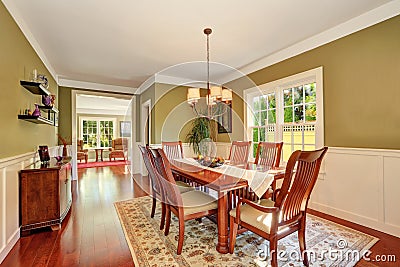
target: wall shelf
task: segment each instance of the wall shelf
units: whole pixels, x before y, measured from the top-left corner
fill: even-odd
[[[22,86],[31,92],[31,93],[39,95],[47,95],[47,96],[51,94],[42,84],[38,82],[26,81],[20,81],[21,86]]]
[[[50,120],[43,117],[39,117],[30,115],[18,115],[18,119],[27,121],[38,124],[45,124],[54,125],[54,122]]]
[[[42,105],[40,105],[37,107],[41,110],[43,110],[47,112],[54,113],[59,113],[59,110],[57,108],[53,107],[46,106]]]
[[[59,111],[56,107],[52,106],[38,105],[38,107],[44,114],[40,116],[35,116],[24,114],[18,115],[18,119],[38,124],[46,124],[56,126],[58,126],[58,115]],[[20,85],[22,86],[33,94],[37,95],[41,95],[50,96],[51,94],[42,84],[42,83],[30,81],[25,81],[21,80]]]

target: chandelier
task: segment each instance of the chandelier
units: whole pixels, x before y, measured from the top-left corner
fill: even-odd
[[[187,101],[192,107],[193,111],[197,116],[202,117],[206,117],[210,119],[214,119],[222,115],[227,111],[228,107],[232,100],[232,91],[229,89],[221,86],[215,85],[210,86],[210,77],[209,42],[209,36],[213,31],[209,28],[204,29],[204,33],[207,37],[207,93],[203,107],[204,108],[200,107],[200,98],[201,100],[200,92],[201,88],[188,88],[187,95]]]

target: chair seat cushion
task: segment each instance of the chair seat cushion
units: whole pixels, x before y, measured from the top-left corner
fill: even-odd
[[[179,190],[181,194],[189,191],[195,190],[195,188],[189,185],[188,184],[181,181],[176,181],[176,185],[177,185]]]
[[[182,199],[184,210],[184,214],[187,215],[210,210],[219,208],[218,207],[217,203],[217,199],[201,191],[195,190],[191,191],[189,191],[182,194]]]
[[[240,220],[250,225],[267,233],[270,233],[270,231],[272,215],[271,213],[266,213],[258,210],[248,205],[245,204],[240,206]],[[262,206],[269,207],[273,207],[275,203],[275,202],[270,199],[261,199],[258,204]],[[236,209],[237,208],[233,209],[229,212],[230,216],[236,218]]]

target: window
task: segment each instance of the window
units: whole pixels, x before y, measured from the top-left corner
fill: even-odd
[[[283,141],[284,143],[282,154],[284,161],[287,161],[293,151],[298,150],[312,150],[324,146],[323,135],[322,67],[298,74],[253,88],[245,91],[245,95],[247,104],[247,123],[248,135],[253,142],[253,158],[255,155],[257,146],[260,141],[276,142]]]
[[[275,138],[276,109],[276,104],[275,93],[270,93],[266,95],[254,96],[252,100],[252,107],[254,111],[253,122],[250,127],[252,135],[253,147],[253,157],[255,157],[256,150],[258,142],[263,141],[274,142]]]
[[[87,118],[81,118],[81,136],[84,142],[84,148],[94,148],[98,147],[100,148],[111,147],[112,140],[114,139],[115,134],[115,119],[109,119]]]

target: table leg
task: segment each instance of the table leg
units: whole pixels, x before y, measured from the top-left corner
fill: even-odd
[[[218,232],[218,241],[216,249],[219,253],[225,254],[228,253],[228,216],[227,203],[228,197],[226,192],[219,192],[218,195],[218,216],[217,220]]]
[[[96,156],[96,162],[98,162],[98,150],[97,149],[95,150]]]
[[[100,150],[101,161],[103,161],[103,149]]]

